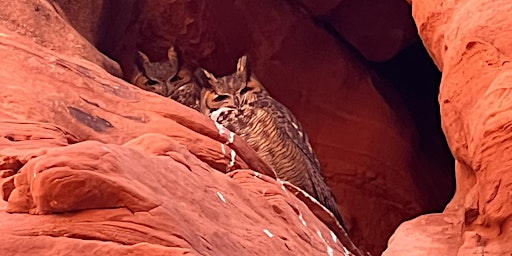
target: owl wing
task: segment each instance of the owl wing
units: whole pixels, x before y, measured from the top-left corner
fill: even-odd
[[[339,221],[342,226],[344,225],[341,215],[338,210],[338,206],[330,189],[325,182],[321,172],[320,164],[308,140],[308,138],[300,123],[291,112],[289,109],[271,97],[269,96],[255,102],[256,107],[264,109],[273,117],[278,129],[283,135],[283,137],[289,140],[306,156],[308,164],[307,173],[309,179],[312,184],[313,190],[317,199],[332,212]]]
[[[283,105],[271,97],[266,97],[263,99],[259,99],[254,105],[259,108],[265,109],[272,115],[279,130],[298,147],[311,163],[314,170],[316,171],[320,171],[320,165],[308,140],[308,138],[303,129],[302,126],[288,108]]]

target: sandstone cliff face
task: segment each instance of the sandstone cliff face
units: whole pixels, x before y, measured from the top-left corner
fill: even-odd
[[[431,209],[426,190],[418,187],[418,162],[427,162],[416,150],[418,138],[404,105],[393,88],[335,37],[341,35],[369,60],[380,61],[390,59],[415,39],[411,21],[399,15],[370,16],[377,22],[393,17],[394,21],[382,26],[383,34],[376,34],[367,23],[357,26],[361,33],[356,33],[346,24],[356,21],[356,10],[347,16],[348,8],[361,11],[361,5],[353,1],[215,1],[125,1],[121,4],[100,0],[77,4],[63,1],[26,0],[8,4],[0,13],[0,58],[4,67],[0,70],[0,127],[0,163],[3,200],[0,205],[3,244],[0,251],[6,254],[80,254],[84,253],[121,255],[130,254],[172,255],[189,254],[214,255],[297,255],[342,255],[346,252],[336,236],[317,218],[318,214],[281,184],[273,180],[270,168],[237,136],[231,144],[208,118],[171,100],[143,91],[117,78],[120,68],[95,48],[117,61],[125,76],[129,78],[136,49],[144,50],[152,59],[164,59],[168,46],[176,46],[185,65],[192,68],[202,66],[218,74],[230,73],[236,59],[246,52],[253,58],[256,74],[271,94],[290,108],[303,123],[321,162],[327,182],[332,188],[353,239],[360,247],[377,255],[384,250],[387,240],[398,224]],[[384,6],[407,13],[411,11],[403,3],[390,0]],[[436,177],[424,172],[425,183],[434,184]],[[373,39],[383,43],[377,49],[367,43]],[[429,219],[432,228],[444,218]],[[460,215],[453,215],[454,222],[460,223]],[[397,247],[391,244],[388,253]]]
[[[1,182],[3,202],[0,210],[3,242],[0,248],[1,255],[80,255],[84,254],[135,255],[243,255],[248,251],[263,255],[295,255],[303,253],[313,255],[332,253],[343,256],[345,251],[335,234],[314,216],[306,205],[280,184],[263,174],[273,175],[268,168],[245,143],[235,136],[233,143],[226,143],[227,139],[208,118],[171,100],[141,90],[109,74],[93,63],[53,52],[4,29],[0,46],[0,57],[6,65],[0,72],[2,105],[0,128]],[[235,170],[227,176],[221,172]],[[236,157],[232,158],[231,150],[236,151]]]
[[[510,154],[510,85],[511,34],[512,20],[509,14],[512,9],[512,3],[504,1],[426,1],[412,0],[413,16],[418,26],[420,35],[434,61],[443,73],[439,98],[444,131],[451,150],[456,160],[457,192],[443,213],[422,216],[401,225],[391,239],[385,255],[509,255],[512,251],[510,221],[510,193],[511,176],[509,172]]]

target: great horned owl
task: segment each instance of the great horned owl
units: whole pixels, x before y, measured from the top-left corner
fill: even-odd
[[[199,110],[200,91],[201,91],[200,87],[197,85],[193,76],[189,70],[180,66],[177,54],[173,47],[169,48],[167,55],[168,60],[157,62],[151,62],[149,58],[143,53],[139,51],[137,56],[134,75],[130,82],[142,89],[153,92],[172,99],[186,106]]]
[[[246,55],[238,59],[237,71],[233,74],[218,78],[204,69],[198,69],[195,73],[198,78],[198,83],[203,87],[201,95],[201,112],[207,115],[233,132],[244,138],[255,151],[275,169],[278,178],[285,180],[301,188],[313,196],[331,211],[343,226],[343,221],[334,198],[330,189],[326,184],[322,175],[319,162],[316,157],[305,133],[301,125],[291,112],[283,105],[271,97],[261,84],[251,72]]]

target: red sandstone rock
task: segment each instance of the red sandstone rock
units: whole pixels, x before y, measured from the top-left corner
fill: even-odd
[[[256,255],[323,255],[327,254],[344,255],[345,250],[334,234],[296,197],[282,188],[276,181],[270,182],[255,174],[254,170],[272,175],[272,171],[237,135],[231,144],[208,118],[171,100],[141,90],[109,74],[94,64],[79,58],[63,55],[36,45],[28,39],[1,28],[0,57],[4,67],[0,70],[0,168],[3,172],[0,181],[2,197],[8,201],[0,204],[1,245],[0,255],[79,255],[84,254],[135,255],[243,255],[249,252]],[[232,169],[249,168],[254,169],[229,177],[220,172],[228,170],[232,160],[228,153],[233,149],[237,154]]]
[[[393,95],[392,90],[353,57],[354,53],[342,47],[338,41],[322,28],[314,24],[310,15],[319,15],[334,11],[338,1],[321,1],[312,6],[312,1],[236,1],[186,1],[143,1],[143,10],[135,9],[121,13],[111,6],[102,10],[106,16],[116,16],[120,23],[108,23],[108,31],[125,31],[125,38],[102,41],[101,45],[109,45],[104,49],[116,49],[108,53],[119,61],[128,78],[130,74],[135,44],[153,60],[163,60],[169,46],[175,45],[186,65],[193,68],[199,64],[217,74],[230,73],[238,57],[247,52],[253,60],[256,74],[272,95],[291,109],[302,122],[308,133],[322,165],[328,183],[332,188],[344,215],[351,234],[360,245],[377,255],[385,248],[385,244],[395,227],[402,221],[417,215],[426,207],[421,192],[415,185],[410,173],[415,171],[416,159],[421,158],[415,151],[415,133],[399,99]],[[188,141],[187,148],[203,160],[219,169],[224,169],[230,161],[217,151],[214,156],[203,148],[219,148],[214,127],[199,132],[214,140]],[[114,141],[111,134],[102,137],[101,141],[119,144],[147,132],[147,126],[169,127],[171,122],[154,121],[153,115],[142,116],[138,112],[129,111],[131,118],[151,121],[130,123],[132,136],[122,136]],[[95,28],[95,15],[89,23],[71,7],[62,6],[69,19],[78,18],[71,24],[82,23],[80,30],[86,32],[91,41],[100,40],[101,31],[90,32],[90,28]],[[149,110],[155,108],[160,110],[169,101],[154,97],[149,100],[145,97],[131,100],[130,104]],[[108,102],[119,100],[110,94],[106,95],[105,102],[96,102],[93,95],[89,94],[88,101],[98,104],[105,110]],[[180,108],[177,115],[161,114],[182,124],[192,121],[189,117],[184,118]],[[190,131],[178,130],[172,134],[180,133],[177,140],[190,135]],[[393,56],[399,48],[392,46],[385,57]],[[170,135],[168,129],[158,128],[155,132]],[[89,104],[95,111],[100,111],[102,117],[109,114]],[[197,130],[200,125],[196,123],[185,127]],[[222,165],[207,158],[224,159]],[[249,153],[245,155],[246,164],[252,163]],[[399,18],[395,24],[405,31]],[[133,17],[140,14],[139,22],[132,21]],[[130,95],[123,89],[118,89],[118,93]],[[127,28],[124,23],[129,21],[133,25]],[[232,146],[241,154],[242,150]]]
[[[308,133],[322,165],[327,182],[332,188],[349,227],[349,231],[358,244],[378,255],[385,247],[387,239],[399,223],[420,213],[424,204],[421,193],[415,186],[410,174],[413,170],[415,155],[414,147],[415,135],[402,105],[391,89],[377,79],[362,65],[327,32],[313,23],[311,18],[286,1],[240,1],[235,5],[222,1],[214,3],[207,1],[148,1],[141,15],[140,23],[143,27],[140,36],[140,47],[154,59],[164,59],[166,48],[173,44],[181,51],[183,59],[191,66],[200,64],[216,74],[226,74],[231,72],[236,60],[241,54],[248,52],[254,64],[255,73],[271,94],[291,109],[303,124]],[[382,91],[392,92],[383,97]]]
[[[291,196],[274,184],[267,184],[253,175],[249,186],[244,186],[246,181],[230,178],[212,169],[170,138],[160,134],[147,134],[123,146],[91,141],[80,142],[72,145],[51,148],[44,154],[27,162],[15,177],[16,188],[10,194],[6,211],[11,212],[38,214],[48,214],[40,217],[23,214],[9,214],[1,210],[2,237],[12,243],[0,245],[0,252],[18,254],[58,255],[79,254],[83,247],[100,252],[110,248],[110,255],[124,255],[127,247],[139,254],[155,253],[159,255],[174,252],[189,252],[202,255],[242,255],[249,251],[260,255],[295,255],[300,252],[309,255],[325,254],[329,249],[341,255],[343,249],[329,230],[296,198]],[[170,157],[150,154],[141,150],[140,145],[146,140],[157,139],[167,144]],[[25,236],[55,237],[52,242],[34,238],[31,247],[21,248]],[[257,191],[263,187],[274,188],[274,194],[267,190],[266,196],[272,195],[273,200],[267,202]],[[177,158],[187,159],[185,163],[174,160]],[[302,225],[298,213],[307,225]]]
[[[512,212],[510,201],[512,178],[509,167],[512,157],[510,143],[510,109],[512,109],[511,84],[512,79],[510,62],[512,53],[511,36],[512,19],[509,14],[512,10],[512,3],[505,1],[477,1],[473,0],[457,1],[430,1],[412,0],[413,14],[421,37],[434,61],[443,73],[439,97],[443,127],[450,148],[456,159],[457,192],[443,213],[424,216],[402,224],[393,236],[384,255],[509,255],[512,251],[510,219]],[[402,241],[410,241],[411,236],[417,239],[413,242],[407,243]],[[425,249],[426,242],[431,246]]]
[[[55,8],[47,1],[20,0],[18,1],[9,1],[3,2],[0,11],[0,24],[3,28],[31,38],[38,44],[63,54],[83,58],[99,65],[112,74],[121,77],[122,75],[119,65],[99,52],[94,46],[89,43],[55,11]]]

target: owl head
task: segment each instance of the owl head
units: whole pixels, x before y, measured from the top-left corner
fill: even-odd
[[[167,96],[171,94],[176,84],[174,80],[177,80],[178,64],[178,59],[177,54],[173,47],[170,47],[167,53],[168,60],[157,62],[151,62],[147,55],[139,51],[136,60],[136,68],[140,73],[134,84],[145,90],[154,92],[164,96]]]
[[[199,83],[202,88],[201,105],[201,112],[208,115],[217,110],[222,108],[239,109],[246,105],[253,103],[266,94],[265,90],[252,73],[251,71],[247,56],[242,56],[238,61],[236,72],[232,74],[218,78],[209,72],[201,68],[196,70],[195,74]]]

